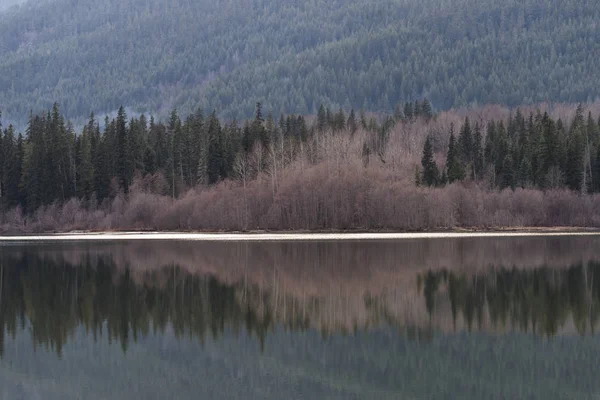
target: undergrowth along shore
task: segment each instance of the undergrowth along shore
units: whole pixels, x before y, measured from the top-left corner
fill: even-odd
[[[381,169],[368,168],[349,162],[334,168],[326,163],[306,168],[290,168],[282,174],[280,186],[274,192],[268,177],[260,177],[244,186],[232,181],[220,183],[216,186],[192,189],[179,198],[156,194],[152,187],[161,177],[157,176],[136,180],[128,194],[119,193],[114,198],[101,203],[72,199],[62,205],[56,204],[43,207],[31,215],[25,215],[18,207],[2,214],[1,229],[3,233],[24,233],[86,231],[312,231],[423,231],[469,229],[553,228],[557,227],[600,228],[600,195],[584,195],[566,190],[543,191],[530,189],[491,191],[474,184],[454,184],[441,188],[416,187]]]

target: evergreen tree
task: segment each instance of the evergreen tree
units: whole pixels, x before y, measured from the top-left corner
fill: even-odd
[[[593,170],[595,180],[594,181],[594,190],[596,193],[600,193],[600,146],[598,146],[597,149],[594,171]]]
[[[411,102],[406,102],[404,108],[404,115],[406,119],[407,120],[409,121],[413,119],[414,114],[413,113],[413,106]]]
[[[78,180],[79,183],[78,188],[78,197],[89,200],[94,192],[94,170],[91,147],[91,138],[92,134],[85,128],[80,138],[79,152],[78,159],[79,157]]]
[[[573,132],[569,138],[567,148],[567,153],[566,172],[565,177],[567,186],[572,190],[577,191],[582,190],[584,161],[584,140],[581,132],[578,130]]]
[[[44,203],[44,194],[43,179],[45,174],[44,169],[48,167],[45,164],[47,147],[44,135],[44,130],[46,126],[46,116],[38,116],[30,115],[26,136],[24,148],[24,154],[21,181],[21,186],[25,199],[25,210],[28,212],[33,212]]]
[[[477,123],[475,126],[475,130],[473,146],[473,168],[475,179],[480,179],[478,178],[482,176],[484,167],[483,144],[483,138],[480,125]]]
[[[335,116],[335,130],[340,131],[345,129],[346,127],[346,117],[344,112],[342,108],[340,108],[338,112]]]
[[[413,116],[416,118],[421,117],[423,112],[423,111],[421,103],[417,100],[416,99],[414,103]]]
[[[430,120],[433,116],[433,112],[431,104],[427,98],[424,98],[424,99],[422,103],[422,113],[423,117],[427,120]]]
[[[451,125],[451,129],[446,162],[446,167],[448,183],[452,183],[464,179],[465,173],[462,165],[459,158],[459,151],[458,147],[456,143],[454,132],[454,127],[455,126]]]
[[[484,165],[495,164],[496,154],[497,150],[495,146],[497,141],[496,134],[496,125],[494,121],[490,121],[487,126],[485,145],[483,156],[484,160]]]
[[[322,103],[319,107],[317,117],[317,128],[319,132],[323,132],[326,128],[327,124],[327,116],[324,105]]]
[[[403,109],[400,103],[397,103],[394,109],[394,118],[396,121],[397,122],[404,121],[405,117]]]
[[[172,183],[178,187],[186,182],[184,171],[187,169],[185,165],[184,151],[185,141],[181,121],[176,110],[173,110],[171,114],[168,130],[171,138],[173,166],[170,172],[170,176]],[[177,190],[174,188],[176,195],[178,195]]]
[[[510,188],[515,189],[516,185],[516,179],[514,171],[514,164],[512,152],[508,151],[505,155],[502,161],[502,166],[500,174],[500,189]]]
[[[460,153],[460,158],[463,163],[468,165],[473,166],[474,143],[473,134],[471,129],[470,122],[468,117],[466,117],[462,128],[459,134],[458,142]]]
[[[358,128],[358,124],[355,113],[354,109],[352,109],[350,113],[346,124],[349,130],[352,134],[354,134]]]
[[[521,162],[519,166],[518,175],[518,185],[523,188],[527,187],[532,183],[533,169],[531,163],[528,158],[524,157]]]
[[[430,137],[428,136],[425,142],[421,163],[422,167],[422,182],[428,186],[434,186],[438,184],[439,178],[439,171],[436,163],[435,163],[432,143]]]
[[[127,192],[130,180],[129,157],[128,151],[129,147],[128,139],[127,118],[123,105],[118,110],[115,128],[116,140],[116,152],[117,156],[116,165],[116,171],[119,184],[124,191]]]
[[[19,163],[20,162],[17,145],[12,125],[10,125],[4,134],[2,147],[3,151],[3,176],[2,180],[4,185],[3,192],[3,204],[10,208],[17,206],[20,198],[19,186],[21,169]]]
[[[223,157],[223,146],[221,134],[221,127],[215,111],[214,110],[208,121],[208,137],[209,141],[208,145],[207,164],[207,169],[208,183],[211,184],[215,183],[224,178]]]

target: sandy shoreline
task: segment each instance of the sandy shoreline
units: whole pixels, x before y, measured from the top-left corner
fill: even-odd
[[[168,240],[191,241],[331,241],[354,240],[396,240],[419,239],[465,238],[498,237],[525,237],[574,236],[600,236],[600,230],[577,228],[520,228],[522,229],[477,231],[473,230],[437,232],[403,232],[397,233],[387,232],[383,233],[373,232],[257,232],[244,233],[168,232],[77,232],[22,235],[0,236],[0,242],[72,241],[103,241],[126,240]]]

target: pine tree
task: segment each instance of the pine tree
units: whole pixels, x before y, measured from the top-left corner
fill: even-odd
[[[422,116],[422,112],[423,112],[421,103],[417,100],[416,99],[414,103],[413,116],[416,118],[418,118]]]
[[[460,158],[463,163],[471,166],[472,168],[473,163],[474,145],[473,134],[471,129],[470,122],[468,117],[466,117],[462,128],[459,134],[458,142],[460,154]]]
[[[515,189],[516,185],[514,170],[514,165],[512,153],[510,150],[506,154],[502,162],[502,167],[500,175],[500,189],[510,188]]]
[[[446,163],[446,167],[448,183],[452,183],[464,179],[465,173],[459,158],[459,153],[456,142],[454,132],[454,127],[455,126],[451,125],[451,129],[449,142]]]
[[[597,147],[597,152],[595,162],[594,173],[594,177],[596,178],[594,181],[594,190],[596,193],[600,193],[600,146]]]
[[[497,138],[496,137],[496,125],[494,121],[490,121],[487,126],[485,145],[483,156],[484,160],[484,168],[489,165],[495,165],[496,153],[497,152],[496,145]]]
[[[518,175],[518,185],[523,188],[527,187],[531,184],[532,180],[533,173],[533,169],[530,162],[528,158],[524,157],[521,162],[519,166]]]
[[[208,145],[207,162],[207,171],[208,183],[211,184],[215,183],[224,178],[223,174],[224,170],[223,165],[223,146],[221,134],[221,127],[215,111],[214,110],[208,121],[208,137],[209,141]]]
[[[483,150],[483,137],[480,125],[477,123],[475,126],[475,130],[473,146],[473,164],[474,178],[478,179],[482,176],[483,172],[484,165]]]
[[[433,117],[433,112],[431,104],[427,98],[424,98],[423,102],[422,103],[422,114],[424,118],[428,121]]]
[[[172,150],[173,166],[170,172],[170,178],[174,186],[175,194],[178,195],[176,188],[183,184],[186,180],[184,174],[185,169],[184,162],[184,149],[185,141],[181,121],[176,110],[173,110],[171,114],[168,130],[172,145]]]
[[[395,105],[394,112],[394,118],[396,122],[404,121],[405,117],[403,109],[401,104],[399,103]]]
[[[33,212],[44,203],[44,189],[43,185],[44,169],[48,167],[45,163],[47,150],[45,137],[46,117],[30,115],[24,147],[23,165],[21,179],[21,188],[25,201],[25,210],[28,212]]]
[[[409,121],[413,119],[414,114],[413,113],[413,107],[412,103],[408,102],[406,102],[404,108],[404,115],[406,119],[407,120]]]
[[[581,131],[575,131],[570,136],[567,147],[567,153],[566,172],[565,177],[567,186],[572,190],[577,191],[582,190],[584,159],[584,140],[580,132]]]
[[[2,145],[3,151],[3,176],[2,180],[4,185],[3,192],[3,202],[7,207],[12,208],[18,204],[20,196],[19,186],[21,169],[19,163],[19,156],[13,128],[11,124],[5,132]]]
[[[344,112],[342,108],[340,108],[338,112],[335,116],[335,130],[340,131],[344,130],[346,127],[346,117]]]
[[[436,163],[435,163],[432,143],[430,137],[428,136],[425,142],[421,163],[422,167],[422,182],[428,186],[434,186],[438,184],[439,178],[439,171]]]
[[[116,122],[116,151],[117,155],[116,166],[116,171],[119,184],[124,191],[127,192],[129,184],[129,175],[130,175],[128,166],[129,162],[129,156],[128,152],[129,148],[127,122],[127,118],[123,105],[118,110]]]
[[[4,202],[4,198],[5,194],[4,193],[5,189],[4,174],[4,164],[3,160],[4,156],[3,140],[1,140],[2,136],[1,110],[0,113],[0,205]]]
[[[92,159],[91,142],[91,138],[92,134],[85,128],[79,140],[80,141],[78,159],[79,159],[78,176],[78,180],[79,184],[78,189],[78,197],[89,200],[94,192],[94,168]]]
[[[323,132],[326,129],[327,125],[327,116],[324,105],[322,104],[321,104],[318,110],[317,119],[317,128],[319,132]]]
[[[358,127],[358,123],[356,117],[354,109],[352,109],[350,113],[346,124],[351,134],[353,134],[357,131]]]
[[[23,134],[19,133],[17,139],[17,168],[18,170],[15,174],[18,180],[17,184],[18,184],[19,195],[18,204],[23,206],[25,203],[25,195],[22,189],[22,184],[21,186],[23,172],[23,168],[25,149]]]
[[[360,125],[362,129],[368,129],[368,123],[365,115],[364,110],[361,109],[360,114]]]

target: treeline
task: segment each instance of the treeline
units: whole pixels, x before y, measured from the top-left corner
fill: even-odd
[[[374,115],[320,107],[316,116],[285,115],[264,117],[260,102],[252,120],[223,122],[214,111],[206,116],[201,110],[182,119],[175,110],[166,124],[144,116],[128,118],[122,106],[115,119],[105,118],[102,124],[92,115],[79,134],[62,116],[57,105],[47,112],[31,116],[25,135],[17,134],[10,125],[3,132],[0,156],[0,224],[3,231],[47,231],[80,229],[219,230],[327,230],[331,229],[414,230],[469,227],[528,226],[600,226],[599,195],[580,196],[580,192],[598,192],[600,127],[589,112],[586,120],[582,106],[562,120],[547,112],[532,113],[527,119],[521,111],[511,114],[483,109],[467,111],[468,119],[454,111],[434,115],[427,100],[401,104],[392,115]]]
[[[20,207],[29,214],[41,207],[74,198],[94,203],[114,197],[120,192],[127,193],[135,177],[156,176],[151,192],[176,198],[196,185],[212,185],[228,179],[240,180],[244,184],[263,172],[273,176],[293,162],[319,133],[330,132],[334,134],[344,132],[355,133],[359,128],[371,132],[374,138],[380,137],[398,121],[409,122],[419,118],[429,119],[434,116],[430,103],[425,99],[400,105],[395,114],[384,119],[381,125],[375,117],[367,118],[363,112],[358,115],[352,109],[348,115],[340,108],[337,112],[321,106],[314,123],[308,124],[304,116],[283,115],[276,121],[272,115],[263,116],[261,104],[257,103],[255,118],[241,125],[234,121],[225,124],[217,116],[216,110],[205,116],[201,109],[182,120],[176,111],[172,112],[168,124],[163,124],[143,115],[129,120],[122,106],[114,119],[104,118],[103,127],[93,114],[79,135],[60,112],[57,104],[48,112],[30,116],[25,136],[16,133],[11,125],[5,129],[0,145],[0,206],[4,209]],[[307,149],[313,162],[317,160],[316,151]]]
[[[486,127],[478,123],[472,124],[467,116],[459,131],[455,132],[453,124],[450,128],[449,139],[444,165],[440,166],[436,163],[432,138],[428,137],[425,142],[422,155],[421,170],[416,177],[417,183],[429,186],[440,186],[462,180],[482,181],[494,188],[528,188],[549,189],[566,188],[584,193],[591,192],[600,192],[600,119],[594,119],[591,112],[584,116],[584,107],[579,104],[572,122],[568,125],[560,119],[555,120],[546,112],[530,113],[527,117],[519,110],[506,121],[489,121]]]

